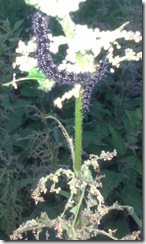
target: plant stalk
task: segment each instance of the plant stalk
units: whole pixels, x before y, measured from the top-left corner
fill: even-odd
[[[75,156],[74,171],[77,176],[79,172],[81,167],[81,162],[82,146],[82,110],[81,112],[82,104],[82,93],[80,89],[79,97],[76,99],[75,106]]]
[[[81,167],[81,162],[82,162],[81,158],[82,152],[82,110],[81,112],[82,106],[82,87],[80,88],[79,97],[76,99],[75,104],[75,139],[74,152],[73,169],[76,176],[76,178],[78,178]],[[65,34],[70,40],[74,38],[74,24],[71,19],[69,15],[62,20],[60,18],[59,21],[65,33]],[[82,193],[79,188],[76,197],[76,204],[79,205],[79,202],[80,204],[80,208],[79,208],[77,216],[75,218],[74,223],[74,227],[78,229],[78,223],[80,222],[81,204],[80,199],[81,201],[81,197]],[[82,63],[80,57],[77,60],[80,64],[82,68]],[[73,239],[74,241],[75,239],[75,234],[74,232]]]
[[[81,88],[79,93],[79,97],[76,99],[75,106],[75,159],[73,167],[76,177],[77,178],[79,178],[79,174],[81,167],[82,159],[82,118],[82,110],[81,112],[82,104],[82,88]],[[74,221],[74,227],[78,229],[78,223],[80,226],[81,222],[81,209],[82,205],[81,202],[82,196],[81,198],[82,193],[79,188],[78,191],[76,195],[76,205],[78,205],[79,206],[78,213],[75,218]]]

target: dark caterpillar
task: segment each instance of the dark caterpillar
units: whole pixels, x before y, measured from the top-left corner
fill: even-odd
[[[88,73],[80,73],[78,74],[64,70],[59,70],[57,66],[54,62],[52,58],[52,56],[49,49],[49,44],[50,42],[48,36],[49,32],[47,22],[47,16],[41,12],[40,11],[36,13],[35,12],[33,19],[33,27],[36,38],[37,49],[36,52],[38,63],[39,68],[43,71],[46,76],[53,79],[57,82],[61,84],[73,84],[82,83],[88,80],[89,80],[90,77]]]
[[[89,81],[88,82],[88,83],[83,84],[83,101],[82,112],[85,113],[89,111],[90,100],[93,89],[96,84],[97,83],[102,79],[104,78],[108,62],[107,58],[105,58],[102,62],[98,70],[94,73],[92,79],[91,77]]]
[[[33,19],[33,28],[36,39],[37,48],[36,49],[36,54],[39,68],[41,69],[46,76],[46,77],[54,79],[57,83],[62,84],[68,84],[70,85],[81,84],[83,88],[83,103],[82,112],[85,113],[89,111],[89,107],[91,94],[94,86],[100,80],[104,77],[106,71],[107,63],[107,59],[103,60],[102,64],[101,65],[96,71],[91,78],[89,74],[85,72],[77,74],[73,72],[69,72],[65,70],[59,70],[57,65],[54,62],[50,51],[49,48],[50,41],[48,37],[49,32],[47,20],[48,16],[43,13],[39,11],[34,14]]]

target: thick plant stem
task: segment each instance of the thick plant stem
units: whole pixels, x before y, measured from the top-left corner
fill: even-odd
[[[75,149],[75,153],[73,163],[73,169],[76,176],[76,178],[78,178],[81,167],[81,163],[82,147],[82,110],[81,112],[82,104],[82,88],[80,88],[80,91],[79,96],[76,100],[75,105],[75,143],[74,147]],[[71,40],[73,37],[74,39],[74,24],[71,19],[69,15],[67,17],[62,20],[60,19],[59,21],[61,25],[62,26],[66,36]],[[81,200],[82,193],[79,188],[76,197],[76,205],[79,206],[78,213],[74,220],[74,228],[77,228],[78,230],[78,223],[80,226],[81,222],[80,219],[81,211],[81,207],[82,203],[80,202]],[[76,240],[76,236],[75,232],[71,240]],[[81,66],[82,68],[82,61],[81,63],[79,58],[77,59]]]
[[[82,114],[81,110],[82,106],[82,93],[80,88],[80,93],[78,98],[76,99],[75,110],[75,155],[73,164],[73,168],[76,175],[77,176],[80,170],[81,166],[81,161],[82,143]],[[69,14],[64,18],[62,19],[58,19],[58,20],[62,27],[67,38],[68,37],[70,40],[74,38],[74,23],[71,18]]]
[[[82,146],[82,110],[81,112],[82,104],[82,93],[80,89],[80,93],[79,96],[76,100],[75,107],[75,157],[74,170],[76,174],[77,176],[79,172],[81,167],[81,162]]]
[[[76,100],[75,105],[75,161],[73,167],[75,173],[77,178],[79,177],[79,173],[81,168],[81,164],[82,146],[82,110],[81,112],[82,104],[82,92],[80,88],[80,90],[79,96]],[[78,228],[78,225],[80,222],[81,207],[82,205],[80,201],[81,201],[81,197],[82,193],[79,188],[76,197],[76,205],[77,203],[78,207],[80,202],[80,206],[78,212],[78,213],[74,221],[74,227],[77,228]]]

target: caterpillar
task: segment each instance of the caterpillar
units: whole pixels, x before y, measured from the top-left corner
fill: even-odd
[[[68,84],[70,85],[79,83],[83,83],[89,79],[89,74],[85,72],[77,74],[73,72],[69,72],[65,70],[59,70],[57,66],[53,61],[51,53],[49,49],[49,44],[50,42],[48,36],[49,33],[47,21],[47,17],[43,12],[39,11],[34,14],[33,19],[33,28],[36,39],[36,43],[37,47],[36,49],[36,53],[38,64],[39,67],[48,78],[52,78],[53,79],[60,84]]]
[[[89,111],[89,108],[91,96],[93,89],[96,84],[97,83],[102,79],[104,78],[108,62],[107,58],[105,58],[102,62],[99,68],[93,75],[93,76],[88,82],[88,83],[83,84],[83,93],[82,97],[83,101],[82,99],[83,104],[82,108],[82,112],[85,113]]]
[[[81,84],[83,88],[83,96],[82,100],[83,104],[82,108],[82,112],[85,113],[89,111],[89,107],[91,95],[93,88],[97,82],[99,82],[104,76],[106,71],[107,65],[107,59],[104,59],[101,65],[100,66],[93,75],[92,78],[88,73],[84,72],[77,73],[71,72],[69,72],[65,70],[59,70],[57,65],[54,63],[50,50],[50,41],[48,36],[49,32],[48,25],[48,16],[42,12],[38,11],[34,14],[32,24],[33,29],[36,39],[36,56],[38,64],[39,67],[46,76],[46,77],[50,78],[54,80],[59,84],[66,84],[70,85]]]

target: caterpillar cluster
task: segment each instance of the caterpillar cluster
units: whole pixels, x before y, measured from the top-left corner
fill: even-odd
[[[89,74],[85,72],[82,72],[77,74],[73,72],[69,72],[65,70],[59,70],[57,65],[54,63],[50,50],[50,41],[48,36],[49,32],[47,18],[49,17],[40,11],[39,11],[34,14],[33,19],[33,29],[36,39],[36,56],[38,64],[39,67],[46,76],[46,77],[54,79],[58,84],[66,84],[70,85],[81,84],[83,88],[83,101],[82,112],[84,113],[88,111],[89,111],[89,107],[90,99],[93,87],[98,81],[104,77],[107,65],[107,59],[104,60],[99,69],[96,70],[96,71],[91,78]]]

